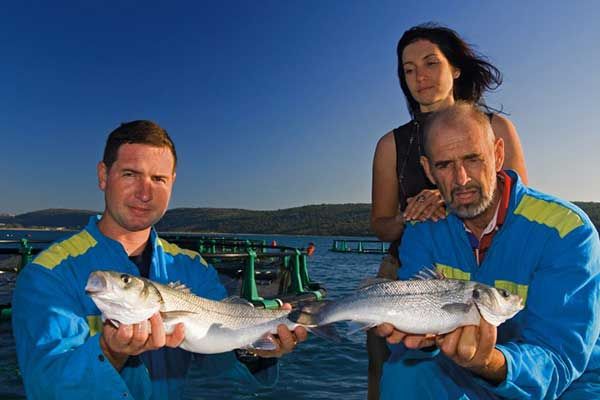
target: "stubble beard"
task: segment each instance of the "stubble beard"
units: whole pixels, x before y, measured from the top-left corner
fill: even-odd
[[[453,207],[454,199],[454,189],[452,192],[451,197],[451,201],[446,203],[449,210],[455,214],[460,218],[464,220],[474,219],[486,212],[492,204],[497,187],[497,180],[493,178],[492,184],[488,193],[484,193],[480,185],[477,185],[476,190],[477,188],[480,198],[480,199],[477,203],[465,205],[461,205],[457,207]]]

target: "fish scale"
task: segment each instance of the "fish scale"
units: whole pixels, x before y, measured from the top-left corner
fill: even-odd
[[[147,281],[156,288],[162,299],[161,312],[184,311],[203,315],[213,323],[218,323],[227,328],[232,329],[238,329],[251,325],[265,322],[284,317],[289,314],[289,310],[279,310],[257,309],[248,304],[221,302],[212,301],[155,282]]]

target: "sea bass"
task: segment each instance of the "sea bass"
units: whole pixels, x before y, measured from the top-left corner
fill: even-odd
[[[167,332],[171,332],[177,323],[183,323],[185,327],[185,338],[180,347],[188,351],[205,354],[220,353],[240,348],[271,350],[276,349],[274,344],[267,335],[276,333],[278,324],[284,324],[291,330],[300,324],[313,331],[318,328],[311,326],[310,316],[304,315],[298,310],[271,310],[255,308],[249,303],[239,298],[231,298],[220,301],[209,300],[192,294],[185,286],[176,284],[165,285],[143,278],[113,271],[95,271],[90,274],[85,289],[102,313],[103,318],[125,324],[139,323],[148,319],[156,312],[160,312]]]
[[[340,321],[351,321],[363,329],[369,328],[385,322],[393,325],[400,331],[416,334],[444,334],[464,325],[479,325],[481,316],[488,322],[496,326],[511,318],[523,308],[522,299],[503,289],[494,288],[477,282],[446,279],[427,279],[399,281],[379,280],[379,282],[359,289],[352,295],[322,304],[316,304],[303,311],[313,313],[319,325],[325,325]]]

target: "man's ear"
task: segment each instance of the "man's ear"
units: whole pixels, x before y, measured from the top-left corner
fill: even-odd
[[[425,156],[420,156],[420,162],[426,174],[426,175],[432,184],[436,185],[436,182],[434,181],[433,176],[431,173],[431,171],[428,158]]]
[[[105,190],[106,186],[107,179],[108,169],[106,165],[103,161],[100,161],[97,165],[97,167],[98,187],[103,191]]]
[[[496,165],[496,170],[498,173],[501,169],[502,170],[505,158],[504,146],[504,142],[502,138],[496,138],[494,145],[494,153]]]

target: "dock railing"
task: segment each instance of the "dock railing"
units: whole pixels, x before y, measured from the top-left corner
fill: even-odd
[[[280,307],[284,303],[289,303],[293,306],[306,301],[318,301],[326,297],[326,290],[318,283],[311,280],[309,276],[307,258],[311,253],[307,249],[278,245],[274,243],[268,244],[263,240],[255,240],[232,238],[197,237],[181,235],[159,234],[159,236],[183,248],[197,251],[204,259],[215,267],[219,273],[241,281],[241,285],[239,295],[256,306],[273,309]],[[0,254],[20,256],[20,259],[0,268],[0,272],[17,273],[32,260],[35,255],[51,245],[52,241],[20,239],[0,240]],[[261,296],[256,280],[261,281],[275,281],[276,286],[269,296]],[[10,317],[11,304],[0,304],[0,313],[3,318]]]
[[[334,239],[330,251],[342,253],[351,253],[374,254],[385,254],[388,252],[389,244],[385,242],[374,240],[346,239]]]

